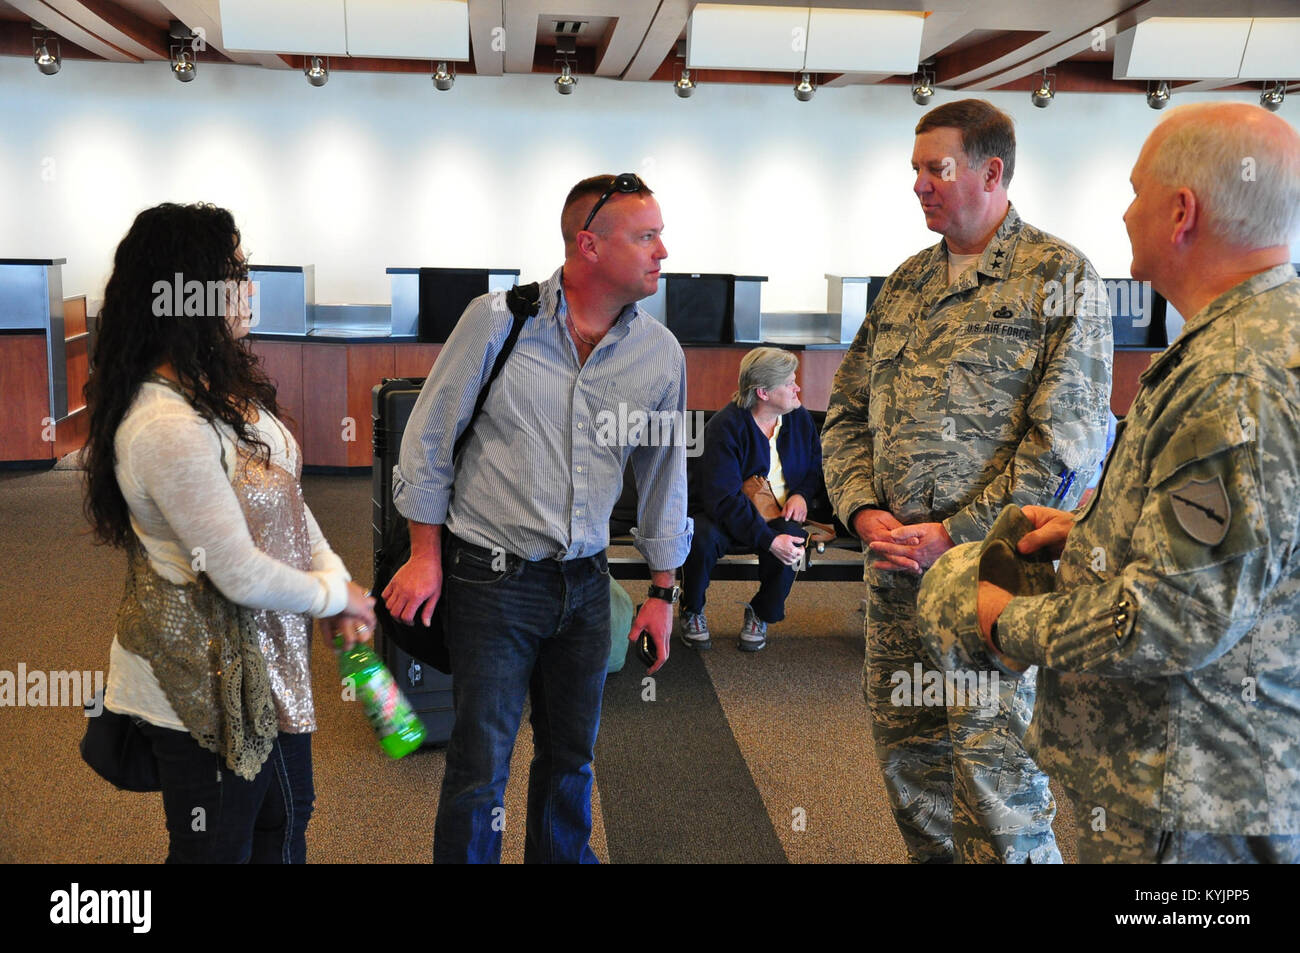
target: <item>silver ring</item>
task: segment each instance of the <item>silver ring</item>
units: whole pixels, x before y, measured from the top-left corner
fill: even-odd
[[[361,624],[357,626],[356,632],[360,633],[364,633],[370,631],[370,627],[365,624]]]

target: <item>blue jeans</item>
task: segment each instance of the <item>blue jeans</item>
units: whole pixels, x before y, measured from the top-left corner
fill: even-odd
[[[699,613],[704,609],[706,592],[715,564],[738,542],[700,512],[693,516],[695,525],[690,552],[683,566],[681,603],[683,611]],[[759,559],[760,586],[749,602],[759,620],[768,623],[780,622],[785,618],[784,605],[795,579],[795,569],[782,563],[769,551],[756,551]],[[767,524],[777,535],[786,534],[807,538],[807,533],[800,524],[777,518]]]
[[[266,762],[251,782],[237,776],[218,754],[203,749],[187,732],[156,726],[137,719],[157,758],[170,843],[166,863],[306,863],[305,831],[314,806],[310,733],[278,735]]]
[[[447,750],[447,763],[434,832],[434,863],[499,862],[505,818],[504,793],[525,696],[530,694],[534,753],[528,778],[525,863],[597,863],[590,848],[592,765],[610,644],[609,576],[604,554],[576,560],[528,562],[513,556],[497,555],[452,537],[446,548],[443,565],[448,647],[454,673],[453,694],[456,719]]]

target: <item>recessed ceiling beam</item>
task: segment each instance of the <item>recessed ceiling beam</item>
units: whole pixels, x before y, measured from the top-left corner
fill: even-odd
[[[8,0],[9,4],[19,11],[58,35],[107,60],[119,62],[140,62],[141,58],[101,38],[49,4],[38,0]]]
[[[613,28],[603,39],[597,51],[596,76],[618,77],[623,75],[634,58],[655,18],[656,9],[649,3],[627,3],[621,0],[613,2],[589,3],[581,13],[585,15],[615,17]]]
[[[637,52],[623,75],[624,80],[637,81],[648,81],[665,60],[675,53],[676,46],[688,19],[691,4],[686,0],[662,0]]]
[[[44,0],[47,4],[106,42],[141,60],[167,59],[169,55],[165,40],[165,32],[153,26],[132,12],[106,0]]]

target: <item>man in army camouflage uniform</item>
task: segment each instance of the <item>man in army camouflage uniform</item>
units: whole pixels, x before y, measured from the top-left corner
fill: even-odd
[[[1015,133],[1009,117],[982,100],[962,100],[928,112],[915,130],[915,188],[929,227],[945,239],[907,260],[885,283],[835,377],[822,439],[827,486],[839,518],[869,546],[865,576],[869,586],[863,689],[871,711],[876,752],[911,861],[1060,862],[1051,827],[1056,807],[1045,778],[1020,745],[1034,706],[1034,672],[1000,679],[999,711],[991,717],[976,706],[927,707],[893,703],[899,679],[931,666],[915,629],[919,575],[953,544],[982,539],[1007,503],[1074,505],[1103,453],[1111,375],[1112,333],[1107,302],[1096,273],[1080,251],[1022,222],[1005,194],[1014,169]]]
[[[1119,433],[1096,496],[1078,515],[1047,509],[1025,510],[1038,527],[1019,543],[1023,553],[1044,549],[1060,559],[1055,593],[1014,599],[997,587],[981,584],[978,616],[987,641],[1007,662],[1040,666],[1040,695],[1028,745],[1076,803],[1080,861],[1163,862],[1300,861],[1300,286],[1287,248],[1300,226],[1300,134],[1280,118],[1252,105],[1219,102],[1173,109],[1146,141],[1131,176],[1135,197],[1125,215],[1136,278],[1147,279],[1188,319],[1178,339],[1152,362]]]

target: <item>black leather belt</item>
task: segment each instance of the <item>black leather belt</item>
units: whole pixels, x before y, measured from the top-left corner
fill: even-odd
[[[505,556],[505,571],[512,572],[522,563],[543,570],[559,572],[579,570],[586,567],[588,563],[601,573],[607,572],[607,559],[605,550],[591,556],[564,560],[549,558],[538,560],[527,560],[513,553],[490,549],[469,542],[450,533],[450,546],[463,550],[488,563]]]

